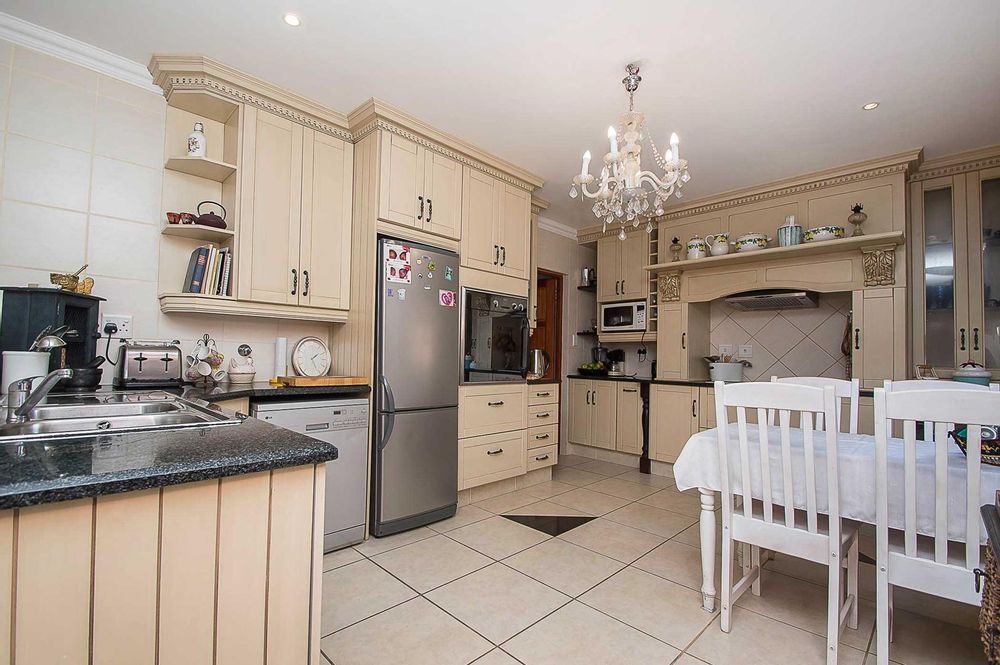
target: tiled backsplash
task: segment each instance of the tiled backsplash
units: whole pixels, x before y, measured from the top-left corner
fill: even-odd
[[[749,344],[753,346],[752,368],[746,368],[744,375],[747,380],[767,379],[771,376],[823,376],[835,378],[847,378],[847,357],[843,354],[842,349],[851,302],[850,293],[820,294],[818,308],[769,311],[738,311],[727,305],[722,298],[711,303],[711,344],[713,354],[718,352],[719,345],[731,343],[738,352],[738,345]]]
[[[303,336],[314,335],[328,340],[330,328],[325,324],[250,318],[160,314],[157,297],[157,275],[166,106],[164,97],[64,61],[0,40],[0,145],[3,151],[0,208],[0,285],[49,284],[49,272],[72,272],[85,263],[95,280],[94,294],[108,299],[101,306],[102,314],[132,314],[134,337],[144,339],[179,339],[185,354],[205,331],[214,337],[227,358],[233,357],[240,342],[252,345],[260,380],[271,377],[275,336],[287,336],[290,346]],[[110,382],[112,369],[106,366],[104,380]],[[103,339],[97,351],[104,353]]]

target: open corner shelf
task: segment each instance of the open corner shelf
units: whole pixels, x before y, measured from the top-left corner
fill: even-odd
[[[577,331],[575,334],[579,336],[595,336],[598,334],[594,331],[590,330],[585,330],[587,331]]]
[[[218,182],[223,182],[236,173],[236,166],[224,162],[203,157],[170,157],[165,164],[165,169],[199,177]]]
[[[578,285],[577,288],[578,290],[596,293],[597,289],[596,283],[584,286],[585,285]]]
[[[212,227],[196,224],[167,224],[161,229],[161,234],[172,236],[219,243],[224,243],[235,237],[235,231],[228,229],[219,229]]]

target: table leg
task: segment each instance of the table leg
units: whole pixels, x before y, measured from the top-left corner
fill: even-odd
[[[703,581],[702,589],[703,597],[703,609],[710,612],[714,611],[716,590],[714,585],[716,554],[716,527],[715,504],[715,491],[699,488],[701,499],[700,528],[700,538]]]

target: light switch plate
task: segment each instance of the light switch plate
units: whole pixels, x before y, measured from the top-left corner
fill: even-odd
[[[734,345],[728,344],[723,344],[718,346],[718,351],[719,355],[726,356],[732,356],[734,353]]]
[[[752,358],[753,350],[752,345],[748,344],[740,345],[739,344],[738,355],[739,358]]]

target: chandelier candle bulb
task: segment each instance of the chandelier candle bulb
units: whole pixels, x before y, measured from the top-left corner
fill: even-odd
[[[585,177],[588,172],[591,159],[591,154],[589,150],[584,153],[583,158],[581,173],[580,174],[581,178]]]
[[[672,153],[672,162],[675,166],[678,165],[679,159],[679,136],[675,133],[671,133],[670,140],[671,149]]]
[[[617,160],[618,156],[618,152],[617,135],[615,130],[613,126],[609,126],[607,134],[610,142],[610,151],[612,158]]]

